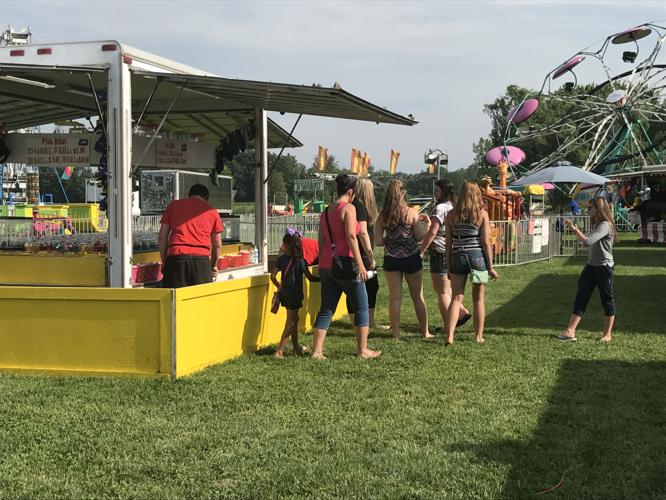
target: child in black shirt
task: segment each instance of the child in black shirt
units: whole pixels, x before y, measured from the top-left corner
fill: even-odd
[[[270,279],[278,289],[280,304],[287,310],[287,316],[285,326],[277,349],[274,356],[282,359],[284,350],[291,337],[294,353],[301,355],[310,351],[307,347],[298,345],[298,327],[299,317],[298,312],[301,307],[304,298],[303,287],[303,275],[312,282],[319,282],[319,278],[312,275],[303,257],[301,240],[298,234],[286,234],[283,239],[283,246],[285,253],[280,256],[276,265],[271,274]],[[277,272],[281,272],[281,282],[277,282]]]

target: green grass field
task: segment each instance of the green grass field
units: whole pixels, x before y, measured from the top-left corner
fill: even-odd
[[[148,498],[385,497],[389,498],[480,497],[532,498],[554,486],[543,497],[666,498],[666,248],[622,243],[616,250],[617,331],[615,340],[608,345],[597,342],[604,317],[596,294],[574,344],[562,344],[554,340],[568,318],[583,257],[501,269],[501,280],[488,286],[487,343],[477,346],[466,324],[452,347],[444,348],[441,340],[423,341],[417,337],[416,321],[405,291],[404,340],[395,343],[385,334],[374,337],[370,345],[385,350],[382,358],[366,363],[354,357],[355,344],[347,323],[338,323],[326,339],[327,363],[290,356],[282,362],[271,358],[272,348],[210,369],[183,380],[0,375],[0,498]],[[439,324],[429,284],[426,288],[432,324]],[[380,308],[379,319],[386,323],[385,307]],[[380,290],[382,304],[386,303],[386,287]]]

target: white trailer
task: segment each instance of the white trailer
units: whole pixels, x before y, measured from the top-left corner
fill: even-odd
[[[9,132],[68,119],[94,119],[101,115],[108,142],[108,207],[109,229],[108,276],[111,287],[131,287],[132,227],[132,178],[156,140],[163,137],[172,138],[188,134],[196,140],[218,143],[241,126],[252,127],[255,155],[256,229],[255,238],[261,264],[247,272],[262,273],[267,270],[266,240],[267,228],[267,148],[301,145],[292,136],[267,118],[267,111],[325,116],[407,125],[414,125],[415,121],[358,98],[341,89],[221,78],[201,70],[160,57],[111,40],[101,41],[0,47],[0,118]],[[139,154],[133,150],[133,132],[147,131],[148,141]]]

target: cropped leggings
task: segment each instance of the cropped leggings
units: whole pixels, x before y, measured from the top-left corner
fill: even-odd
[[[316,329],[328,330],[332,319],[333,314],[337,308],[338,303],[343,292],[353,301],[355,314],[354,321],[356,327],[369,326],[368,298],[365,283],[361,281],[351,280],[344,280],[333,277],[331,269],[319,269],[321,284],[321,305],[314,326]]]
[[[595,287],[599,288],[601,301],[606,316],[615,316],[615,308],[613,284],[613,267],[609,266],[594,266],[587,264],[581,274],[578,283],[578,288],[574,304],[573,313],[582,317],[585,311]]]
[[[379,283],[378,276],[376,275],[372,278],[367,280],[365,284],[368,300],[368,305],[369,309],[374,309],[376,305],[376,298],[378,293],[379,287]],[[346,295],[346,301],[348,312],[355,315],[355,304],[350,295]]]

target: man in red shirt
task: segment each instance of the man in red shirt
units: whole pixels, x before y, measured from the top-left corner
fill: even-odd
[[[221,236],[223,226],[217,210],[207,203],[209,192],[207,188],[199,183],[190,188],[187,198],[171,202],[162,216],[159,238],[159,245],[163,268],[163,288],[176,288],[212,282],[217,275],[217,262],[222,245]]]

